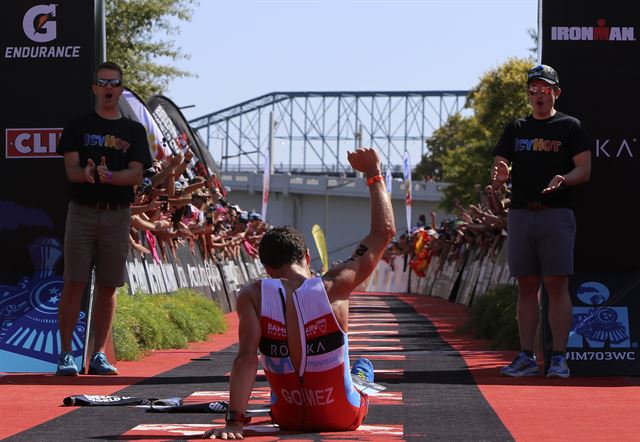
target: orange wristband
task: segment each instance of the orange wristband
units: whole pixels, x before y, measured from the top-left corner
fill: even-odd
[[[367,179],[367,186],[370,186],[376,182],[384,180],[384,178],[382,175],[378,174]]]

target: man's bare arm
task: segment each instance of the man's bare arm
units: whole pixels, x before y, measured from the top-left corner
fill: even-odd
[[[69,181],[75,183],[82,183],[86,182],[95,183],[95,165],[90,158],[88,164],[84,167],[80,166],[80,159],[79,154],[76,150],[72,152],[66,152],[64,155],[64,161],[66,174]]]
[[[387,245],[396,233],[393,211],[390,200],[387,193],[383,179],[378,179],[369,186],[371,198],[371,221],[369,234],[361,241],[349,260],[334,267],[325,274],[324,279],[330,301],[348,298],[351,292],[359,285],[372,273],[385,250]],[[363,172],[367,179],[381,175],[380,162],[377,152],[370,148],[364,148],[348,154],[349,161],[354,169]]]
[[[107,166],[105,157],[103,156],[100,164],[97,168],[98,176],[100,182],[119,186],[133,186],[141,183],[143,178],[143,163],[136,161],[132,161],[128,163],[128,167],[125,169],[117,171],[110,171]]]
[[[588,150],[578,154],[573,157],[574,167],[570,172],[564,175],[557,175],[552,178],[548,186],[541,193],[548,193],[556,190],[562,186],[562,185],[569,186],[577,185],[588,181],[590,177],[591,167],[591,152]]]
[[[236,308],[239,319],[239,349],[231,371],[229,392],[230,392],[229,410],[242,413],[246,411],[247,406],[255,380],[258,367],[258,359],[257,354],[261,333],[260,320],[258,314],[257,305],[261,283],[257,282],[246,286],[239,293],[236,304]],[[207,436],[221,437],[226,440],[229,434],[237,435],[242,433],[243,424],[229,422],[224,429],[220,429],[208,432]]]

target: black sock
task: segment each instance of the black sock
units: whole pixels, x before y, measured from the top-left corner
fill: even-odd
[[[552,353],[552,357],[557,356],[563,356],[563,357],[565,356],[565,352],[563,351],[558,351],[554,350]]]
[[[527,357],[532,358],[534,357],[532,356],[534,356],[532,351],[528,350],[521,350],[521,352],[525,353]]]

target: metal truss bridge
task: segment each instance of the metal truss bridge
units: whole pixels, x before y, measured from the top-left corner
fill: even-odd
[[[265,152],[270,152],[272,172],[281,173],[294,173],[339,175],[352,173],[345,152],[363,146],[375,147],[381,155],[384,168],[391,167],[393,172],[401,174],[404,151],[409,152],[412,165],[416,165],[428,150],[425,140],[452,115],[462,111],[468,91],[454,90],[450,91],[341,92],[273,92],[222,110],[191,120],[190,125],[204,140],[211,153],[223,172],[239,172],[244,171],[263,172]]]

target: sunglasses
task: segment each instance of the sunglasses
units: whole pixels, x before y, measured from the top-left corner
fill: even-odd
[[[122,80],[118,79],[97,79],[95,82],[96,85],[100,87],[105,87],[109,84],[113,87],[118,87],[122,85]]]
[[[549,87],[543,86],[542,87],[530,86],[528,89],[530,95],[551,95],[554,89],[553,87]]]

